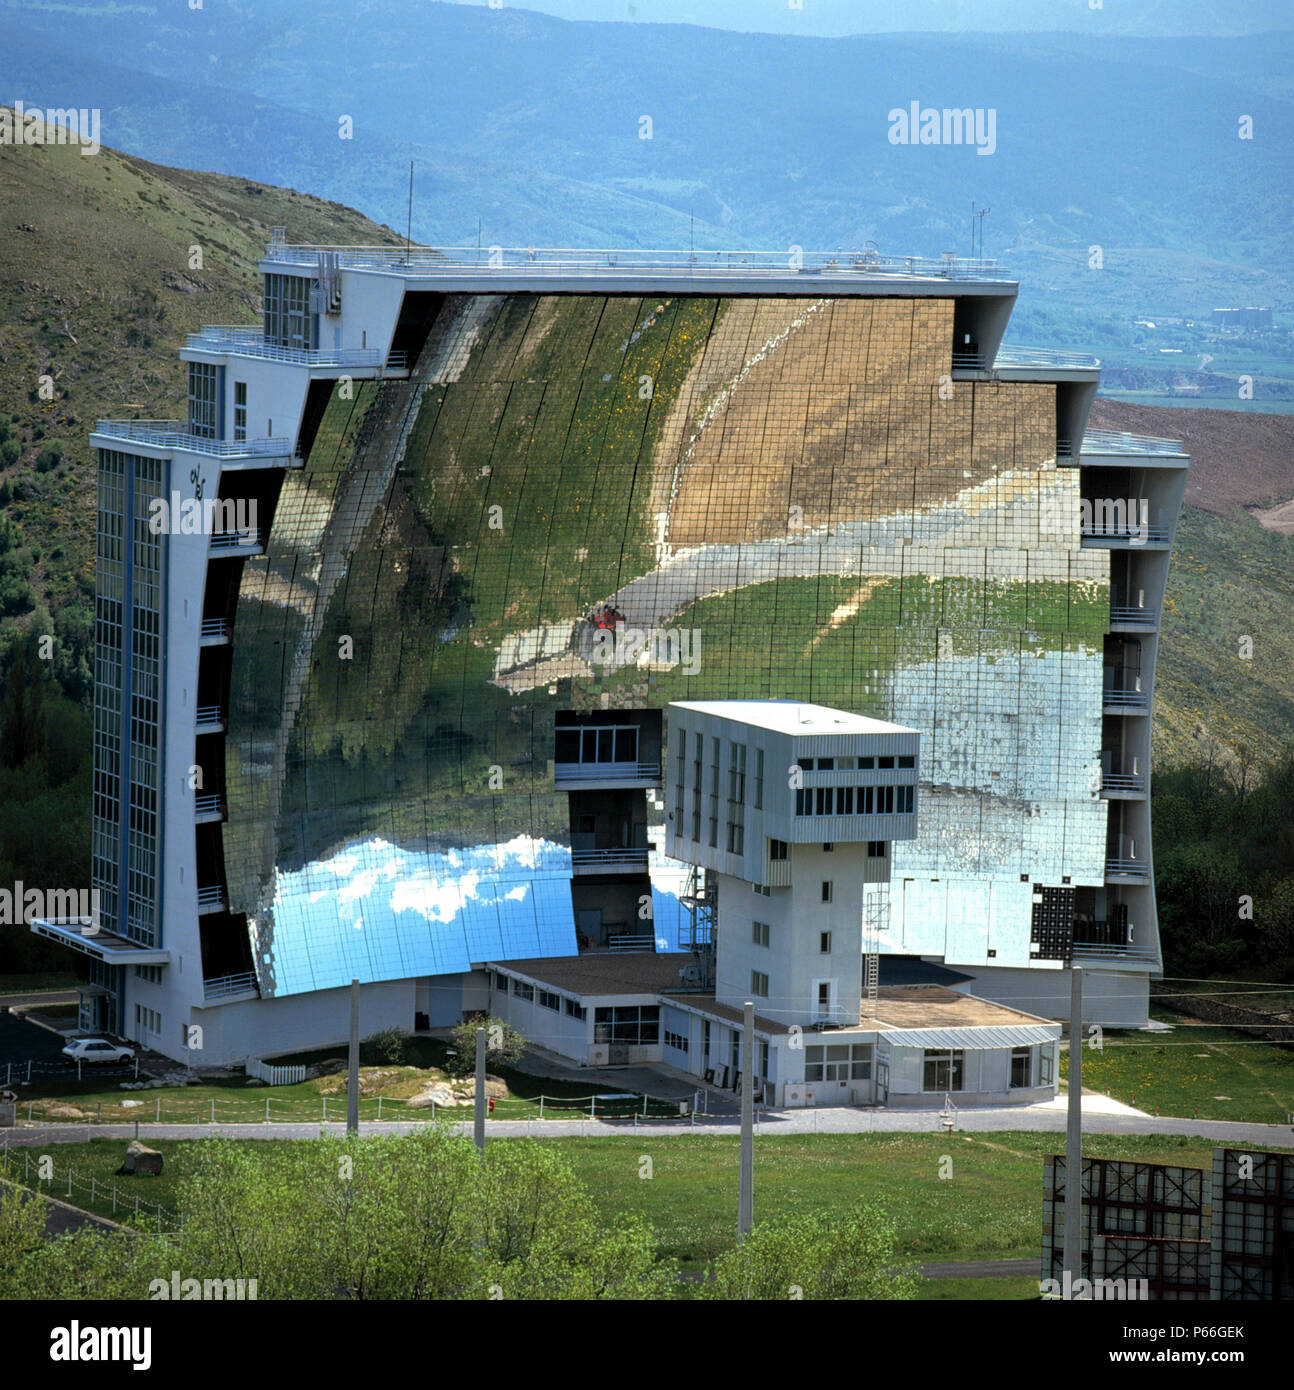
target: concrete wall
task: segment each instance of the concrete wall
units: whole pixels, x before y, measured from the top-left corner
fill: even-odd
[[[973,981],[958,986],[959,991],[1004,1004],[1048,1019],[1065,1020],[1069,1015],[1070,981],[1068,973],[1062,969],[1046,970],[1035,968],[1030,970],[994,969],[975,970]],[[1147,1019],[1149,996],[1148,975],[1144,972],[1103,971],[1084,968],[1084,1021],[1111,1027],[1142,1027]]]
[[[193,1066],[229,1065],[260,1058],[332,1046],[344,1047],[349,1037],[350,989],[346,988],[265,1000],[256,1000],[192,1010],[189,1020],[203,1029],[202,1049],[191,1054]],[[415,1006],[415,979],[364,985],[360,992],[360,1038],[394,1026],[412,1030]],[[184,1057],[184,1052],[167,1049],[169,1055]]]

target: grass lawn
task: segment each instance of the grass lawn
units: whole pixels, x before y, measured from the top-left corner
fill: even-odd
[[[69,972],[43,972],[28,974],[0,974],[0,999],[8,995],[20,995],[59,992],[74,990],[81,981],[76,975]]]
[[[925,1280],[918,1286],[917,1297],[919,1301],[1000,1301],[1039,1300],[1039,1280],[1027,1277],[1007,1277],[1001,1278],[985,1277],[981,1278],[946,1278]]]
[[[1083,1085],[1154,1114],[1264,1123],[1286,1123],[1294,1108],[1294,1051],[1273,1046],[1226,1028],[1201,1024],[1183,1016],[1154,1014],[1175,1025],[1173,1033],[1106,1032],[1102,1049],[1085,1048],[1083,1056]],[[1061,1049],[1061,1078],[1068,1078],[1068,1055]]]
[[[757,1139],[755,1162],[755,1220],[875,1200],[897,1224],[901,1254],[914,1263],[1035,1256],[1040,1248],[1042,1156],[1063,1150],[1063,1136],[1010,1132],[951,1136],[915,1134],[869,1135],[762,1136]],[[670,1138],[608,1136],[491,1142],[545,1142],[567,1157],[603,1218],[613,1222],[628,1209],[642,1214],[656,1229],[661,1257],[697,1271],[734,1242],[738,1139],[726,1136],[682,1135]],[[111,1216],[112,1186],[118,1188],[118,1219],[129,1219],[135,1195],[173,1211],[178,1207],[178,1186],[194,1162],[194,1146],[187,1141],[149,1140],[165,1157],[164,1173],[156,1177],[115,1177],[126,1142],[101,1140],[51,1146],[57,1181],[45,1189],[66,1200],[66,1169],[75,1175],[74,1203]],[[1087,1155],[1201,1167],[1211,1165],[1211,1146],[1203,1140],[1154,1136],[1093,1136],[1084,1144]],[[932,1280],[933,1297],[954,1298],[1021,1296],[1026,1279]],[[291,1140],[247,1141],[262,1162]],[[21,1152],[10,1152],[9,1176],[21,1179]],[[951,1158],[951,1178],[939,1177],[943,1157]],[[97,1198],[92,1204],[84,1188],[95,1177]]]

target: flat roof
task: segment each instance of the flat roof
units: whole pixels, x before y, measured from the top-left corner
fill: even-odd
[[[723,701],[673,701],[669,707],[690,710],[748,725],[794,735],[817,736],[828,734],[919,734],[915,729],[811,703],[788,700],[727,700]]]
[[[995,261],[962,258],[950,252],[938,259],[868,251],[755,251],[613,250],[582,248],[440,248],[421,246],[325,246],[271,242],[259,265],[263,273],[316,271],[323,264],[414,281],[432,281],[447,293],[653,293],[814,296],[822,294],[900,296],[1016,295],[1018,286]]]
[[[679,971],[697,962],[689,952],[662,953],[644,952],[591,952],[571,957],[517,959],[489,963],[489,967],[503,973],[522,975],[534,981],[574,995],[624,995],[653,994],[681,983]]]
[[[1049,1022],[1036,1016],[934,984],[913,984],[879,988],[875,1016],[864,1015],[864,1022],[875,1028],[922,1029],[953,1027],[1008,1027]]]

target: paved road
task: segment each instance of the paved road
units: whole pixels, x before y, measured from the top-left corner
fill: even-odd
[[[57,1199],[47,1198],[47,1220],[44,1234],[48,1238],[75,1232],[86,1227],[107,1230],[119,1229],[116,1223],[81,1210]],[[0,1186],[12,1187],[17,1185],[24,1203],[32,1198],[35,1194],[19,1185],[0,1180]]]
[[[1220,1145],[1294,1148],[1294,1127],[1165,1117],[1095,1114],[1084,1117],[1084,1134],[1193,1135]],[[829,1133],[943,1132],[938,1110],[879,1111],[836,1108],[759,1114],[757,1132],[763,1135]],[[740,1126],[728,1117],[690,1121],[575,1120],[489,1121],[486,1134],[497,1137],[607,1136],[630,1133],[660,1139],[696,1133],[738,1135]],[[323,1132],[337,1136],[346,1132],[343,1122],[293,1124],[139,1124],[139,1138],[192,1139],[213,1136],[252,1139],[311,1139]],[[1062,1133],[1066,1125],[1063,1111],[1024,1107],[1009,1112],[998,1109],[959,1110],[955,1129],[966,1132],[1016,1131]],[[13,1146],[82,1142],[92,1138],[131,1139],[136,1133],[135,1124],[52,1124],[14,1127],[0,1132],[0,1141]],[[361,1123],[362,1134],[399,1134],[417,1131],[423,1122],[384,1122]],[[451,1128],[470,1135],[472,1121],[458,1121]]]
[[[927,1264],[920,1269],[925,1278],[1024,1277],[1041,1278],[1041,1259],[1036,1257],[1027,1258]]]

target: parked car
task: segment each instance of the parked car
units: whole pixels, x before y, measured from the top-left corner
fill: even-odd
[[[134,1052],[132,1048],[115,1044],[101,1038],[79,1038],[68,1043],[62,1050],[62,1055],[75,1062],[120,1064],[134,1060]]]

